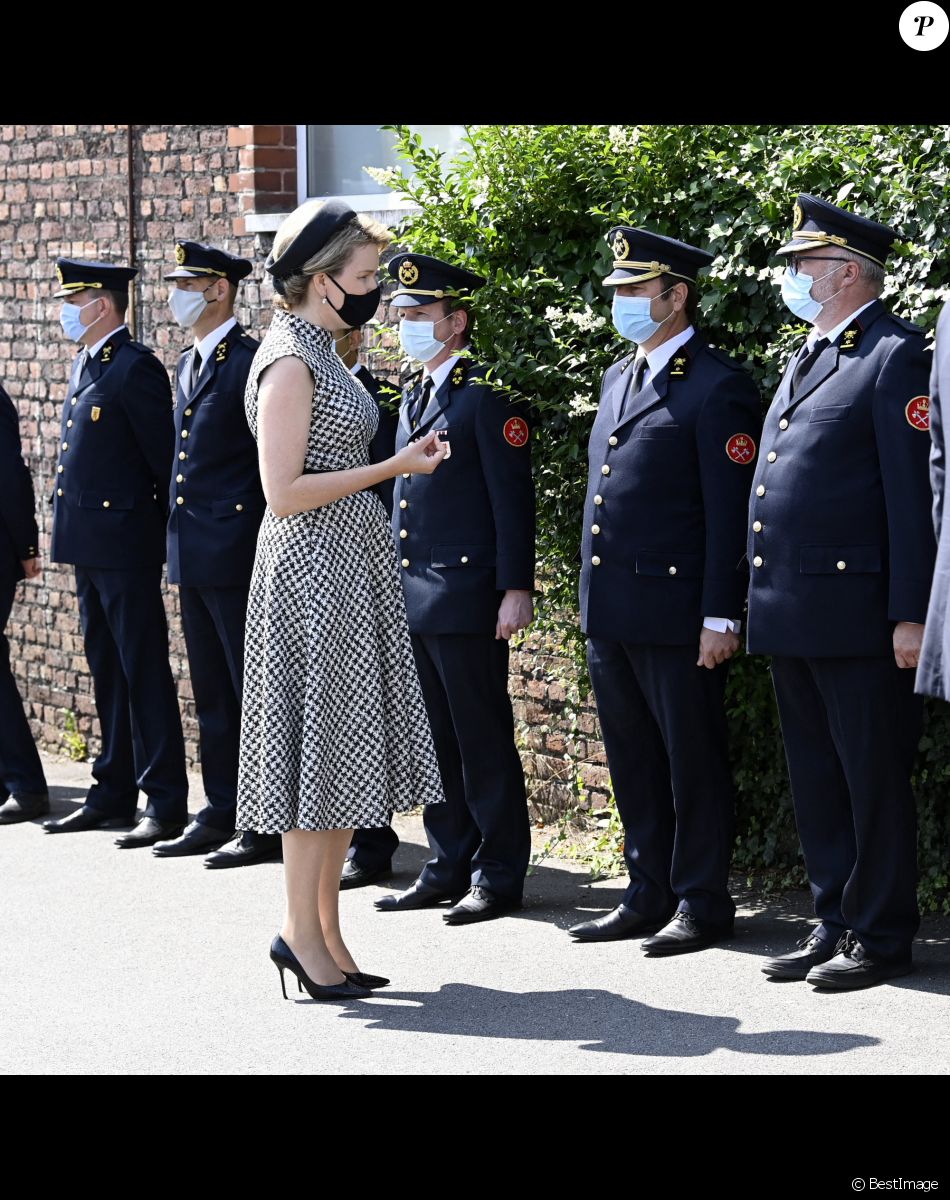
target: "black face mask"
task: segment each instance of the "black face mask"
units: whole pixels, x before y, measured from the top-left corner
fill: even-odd
[[[380,302],[381,294],[381,287],[377,286],[373,291],[363,294],[351,294],[345,291],[341,286],[332,276],[328,275],[337,288],[343,293],[344,299],[343,303],[338,307],[327,298],[334,310],[351,329],[359,328],[367,323],[375,314]]]

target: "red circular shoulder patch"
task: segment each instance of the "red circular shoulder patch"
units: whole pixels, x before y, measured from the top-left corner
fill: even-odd
[[[908,422],[912,427],[921,431],[929,431],[930,425],[929,407],[930,403],[928,396],[918,396],[909,401],[905,408],[905,415]]]
[[[506,441],[511,445],[517,447],[522,447],[527,443],[529,435],[529,431],[527,423],[522,418],[512,417],[505,422],[503,429],[503,435]]]
[[[729,438],[725,447],[727,455],[732,461],[745,465],[754,461],[756,454],[756,443],[749,435],[738,433]]]

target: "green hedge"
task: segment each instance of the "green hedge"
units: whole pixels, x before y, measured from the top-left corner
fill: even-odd
[[[811,192],[893,225],[903,239],[893,259],[884,299],[895,311],[932,329],[950,281],[943,220],[950,209],[950,126],[799,126],[470,126],[465,150],[451,162],[429,150],[404,126],[393,126],[403,156],[413,167],[411,178],[389,176],[391,186],[408,192],[421,207],[400,232],[400,242],[421,253],[465,261],[490,280],[478,297],[476,345],[502,385],[528,398],[539,414],[535,455],[539,501],[539,571],[545,585],[540,617],[582,669],[582,645],[575,614],[581,510],[586,483],[586,445],[604,369],[628,348],[611,328],[608,296],[598,282],[609,270],[605,233],[614,222],[639,225],[710,248],[717,256],[701,287],[701,317],[708,338],[746,363],[768,404],[791,346],[804,329],[791,323],[773,281],[782,270],[771,257],[790,229],[792,204],[798,192]],[[765,659],[741,657],[734,663],[729,686],[733,753],[739,797],[736,868],[793,872],[800,862],[779,730]],[[930,704],[916,774],[920,813],[921,900],[929,908],[947,905],[947,806],[950,772],[950,705]]]

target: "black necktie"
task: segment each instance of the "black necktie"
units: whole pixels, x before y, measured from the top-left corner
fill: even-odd
[[[800,357],[793,371],[791,386],[791,395],[794,396],[801,386],[804,380],[825,348],[829,345],[828,338],[819,338],[810,350],[806,349],[805,353]]]
[[[196,346],[193,353],[191,369],[191,376],[189,386],[189,394],[194,391],[197,381],[201,371],[202,361],[200,354]]]
[[[415,405],[411,417],[411,425],[413,429],[417,428],[421,421],[429,401],[432,389],[432,376],[427,376],[423,382],[420,396]]]
[[[625,392],[621,402],[620,419],[623,419],[628,400],[631,401],[638,395],[642,388],[645,373],[647,365],[647,359],[645,355],[638,358],[635,365],[629,389]]]

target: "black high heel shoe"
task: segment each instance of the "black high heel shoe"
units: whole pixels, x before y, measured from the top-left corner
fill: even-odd
[[[299,990],[305,990],[313,1000],[329,999],[349,999],[364,998],[371,995],[370,989],[346,978],[344,983],[329,985],[321,985],[314,982],[307,974],[283,938],[279,934],[273,939],[270,950],[270,957],[279,970],[283,995],[287,1000],[284,971],[289,970],[297,978]]]
[[[385,987],[391,982],[388,978],[359,971],[355,972],[344,972],[343,973],[347,980],[359,986],[374,990]]]
[[[368,989],[373,990],[387,986],[391,981],[387,977],[378,976],[362,972],[343,972],[346,979],[355,984]],[[303,992],[303,986],[298,977],[298,987],[299,991]]]

